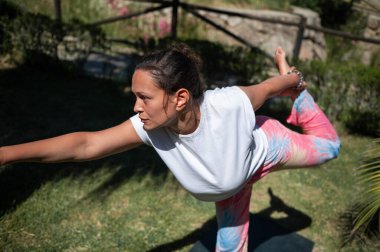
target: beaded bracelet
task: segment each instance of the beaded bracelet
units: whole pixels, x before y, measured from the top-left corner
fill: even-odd
[[[296,89],[298,89],[302,87],[304,83],[304,79],[303,74],[299,71],[295,69],[293,69],[287,72],[289,73],[286,74],[296,73],[299,79],[299,80],[295,88]]]

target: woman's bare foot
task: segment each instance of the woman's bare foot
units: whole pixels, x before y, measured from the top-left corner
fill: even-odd
[[[286,54],[284,50],[280,47],[279,47],[275,50],[275,54],[274,58],[276,66],[280,74],[281,75],[285,75],[294,68],[292,68],[289,65],[286,60]],[[287,96],[291,97],[292,100],[295,100],[301,92],[305,89],[306,89],[307,85],[305,82],[304,84],[300,89],[290,88],[287,89],[283,91],[280,95],[281,96]]]
[[[276,47],[278,48],[275,50],[274,60],[277,68],[281,76],[287,74],[290,69],[290,67],[287,62],[286,59],[286,54],[284,50],[280,47]]]

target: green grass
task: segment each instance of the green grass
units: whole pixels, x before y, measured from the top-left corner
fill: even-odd
[[[1,214],[0,221],[0,251],[146,251],[152,249],[188,251],[196,241],[206,234],[210,236],[209,228],[215,225],[214,204],[197,201],[181,188],[155,153],[149,147],[142,147],[133,151],[96,161],[83,163],[55,164],[17,164],[0,167]],[[124,93],[122,85],[108,81],[89,78],[76,74],[61,74],[59,70],[42,72],[21,67],[0,71],[0,103],[4,109],[0,111],[0,145],[16,144],[79,130],[96,130],[106,128],[126,120],[132,113],[133,97]],[[251,214],[261,213],[270,206],[269,188],[286,205],[312,219],[311,225],[302,226],[301,219],[285,222],[286,227],[313,241],[315,251],[336,251],[339,247],[338,216],[354,199],[358,189],[355,183],[354,168],[358,166],[362,152],[372,144],[369,138],[348,134],[340,128],[343,146],[339,158],[318,168],[277,172],[269,175],[254,185],[251,207]],[[270,217],[272,221],[280,223],[281,219],[292,218],[284,213],[275,211]],[[349,247],[345,251],[354,251]]]
[[[47,182],[26,201],[21,204],[12,214],[4,216],[1,221],[2,227],[1,239],[3,244],[2,251],[58,251],[62,250],[77,251],[145,251],[162,244],[168,243],[187,235],[202,225],[203,221],[208,219],[213,214],[211,205],[197,202],[178,188],[174,182],[170,180],[159,185],[152,185],[152,179],[148,176],[141,180],[134,179],[124,184],[105,198],[95,196],[86,197],[111,175],[112,177],[112,172],[99,171],[91,176],[82,177],[77,179],[66,178],[58,181]]]
[[[358,165],[362,157],[363,150],[370,146],[370,140],[364,137],[349,135],[340,132],[343,147],[340,153],[339,158],[317,168],[282,171],[271,174],[256,184],[253,190],[253,199],[251,204],[251,208],[255,212],[267,207],[269,199],[265,189],[269,187],[284,201],[293,207],[303,212],[312,218],[312,225],[309,227],[300,231],[300,234],[314,241],[316,251],[337,251],[340,245],[338,228],[339,224],[338,217],[354,200],[359,189],[356,184],[355,173],[355,169]],[[352,251],[350,247],[347,251]]]
[[[198,239],[206,235],[211,236],[210,231],[215,224],[214,204],[197,201],[182,189],[156,154],[149,147],[142,147],[133,151],[96,161],[74,164],[18,164],[0,167],[0,251],[145,251],[153,249],[164,251],[188,251]],[[123,93],[123,84],[89,78],[70,72],[64,73],[59,69],[52,70],[20,68],[0,70],[0,146],[20,143],[80,130],[100,130],[117,124],[131,117],[134,98],[129,93]],[[355,182],[355,170],[361,160],[362,154],[371,144],[371,138],[347,134],[345,130],[338,127],[343,146],[339,158],[320,167],[300,170],[283,171],[271,174],[254,185],[250,213],[257,214],[271,208],[268,187],[284,204],[313,221],[307,226],[298,215],[290,216],[283,212],[275,211],[269,216],[274,223],[282,223],[286,227],[313,241],[315,251],[337,251],[339,247],[339,216],[354,200],[359,189]],[[96,20],[96,15],[79,6],[82,2],[77,1],[79,5],[71,4],[63,6],[64,13],[71,13],[64,18],[84,14],[84,21]],[[34,1],[27,1],[26,8],[52,16],[52,1]],[[342,251],[361,251],[360,248],[348,247]],[[239,4],[253,3],[260,4],[265,1],[243,1]]]

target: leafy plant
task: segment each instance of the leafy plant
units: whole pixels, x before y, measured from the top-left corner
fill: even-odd
[[[0,54],[2,54],[8,52],[8,51],[11,46],[11,41],[10,36],[7,35],[7,31],[6,27],[8,23],[12,22],[15,18],[21,14],[22,12],[19,7],[13,4],[6,1],[0,1]]]
[[[380,147],[380,138],[375,141],[375,146],[366,153],[364,163],[358,168],[358,172],[357,174],[359,183],[363,189],[358,195],[359,200],[352,206],[350,210],[345,213],[340,217],[343,222],[342,229],[343,232],[342,237],[342,246],[345,246],[349,243],[353,242],[363,246],[375,247],[380,245],[379,239],[380,237]],[[371,245],[374,241],[376,243]]]
[[[78,20],[73,20],[68,23],[60,23],[45,15],[32,13],[23,11],[11,4],[2,4],[2,6],[11,11],[12,15],[5,15],[0,18],[0,30],[3,34],[0,47],[0,53],[11,55],[14,61],[35,65],[45,62],[47,56],[53,60],[58,59],[73,60],[78,63],[81,63],[92,49],[98,47],[106,49],[105,36],[101,29],[84,24]]]
[[[265,62],[266,56],[261,51],[247,48],[240,46],[228,46],[218,43],[205,40],[193,39],[178,39],[179,42],[183,42],[191,47],[203,60],[202,73],[206,83],[210,86],[245,85],[258,83],[267,77],[267,70],[269,65]],[[153,50],[166,47],[168,43],[172,42],[169,37],[161,39],[151,39],[144,43],[142,38],[136,45],[137,49],[146,53]]]
[[[291,0],[291,4],[311,9],[319,13],[321,17],[322,25],[327,27],[334,28],[338,28],[343,25],[347,23],[347,21],[353,12],[353,3],[358,0],[352,0],[348,1],[344,0],[332,0],[334,1],[328,0]]]
[[[366,229],[371,221],[377,221],[377,230],[375,230],[378,234],[380,231],[380,225],[379,221],[380,209],[380,148],[380,138],[375,141],[378,147],[369,151],[366,159],[363,165],[360,166],[358,170],[359,174],[360,183],[364,186],[363,199],[365,207],[361,210],[358,217],[355,222],[353,233],[357,231],[360,227],[364,226]]]
[[[380,116],[380,112],[378,108],[380,104],[380,87],[378,84],[380,81],[380,71],[376,68],[367,66],[357,63],[344,64],[318,61],[312,61],[308,62],[303,62],[299,63],[300,68],[304,73],[308,82],[310,82],[310,89],[316,98],[318,102],[330,119],[342,122],[347,128],[356,133],[372,135],[376,135],[379,128]]]

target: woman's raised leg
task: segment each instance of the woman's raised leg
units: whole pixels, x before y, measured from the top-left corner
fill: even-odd
[[[257,116],[257,125],[265,132],[268,142],[268,151],[266,159],[263,166],[255,173],[251,181],[253,183],[266,175],[270,172],[282,169],[293,168],[300,168],[320,165],[328,161],[337,157],[341,146],[339,138],[335,130],[324,114],[315,103],[313,99],[307,91],[303,91],[299,97],[295,101],[291,114],[288,119],[288,122],[301,127],[304,132],[301,134],[291,130],[281,124],[278,120],[264,116]]]

